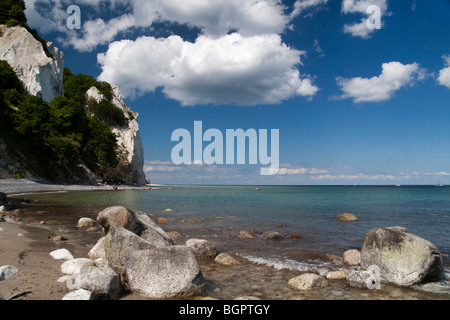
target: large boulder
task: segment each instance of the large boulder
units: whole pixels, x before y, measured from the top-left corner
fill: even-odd
[[[401,286],[409,286],[422,283],[431,280],[440,275],[443,269],[443,262],[442,257],[437,247],[432,243],[415,235],[405,228],[399,227],[393,227],[389,228],[377,228],[370,230],[366,236],[361,252],[361,267],[367,270],[372,265],[379,266],[382,278],[391,283]]]
[[[120,227],[112,227],[104,240],[104,250],[106,259],[111,268],[120,274],[125,274],[125,262],[127,257],[136,251],[148,249],[153,249],[157,247],[165,247],[159,243],[153,243],[143,239],[132,232]]]
[[[101,268],[92,266],[83,269],[76,279],[75,284],[75,289],[83,289],[92,292],[96,298],[118,299],[122,291],[122,287],[119,275],[110,268]]]
[[[124,228],[147,240],[152,241],[156,239],[160,240],[162,238],[167,245],[173,245],[173,241],[165,232],[165,231],[156,224],[145,214],[138,214],[124,207],[119,206],[107,208],[98,214],[97,221],[103,228],[106,234],[111,227],[115,226]]]
[[[153,299],[170,299],[170,298],[191,296],[203,294],[205,284],[203,276],[194,253],[191,249],[185,246],[170,246],[168,247],[139,251],[134,251],[128,258],[125,263],[126,277],[128,281],[128,285],[131,291]]]

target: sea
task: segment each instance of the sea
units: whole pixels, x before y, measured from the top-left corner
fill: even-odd
[[[239,289],[225,289],[219,284],[234,277],[251,278],[249,269],[258,274],[259,282],[241,294],[260,296],[271,299],[311,298],[293,293],[286,288],[285,281],[288,277],[305,272],[313,272],[324,276],[329,271],[347,269],[339,260],[330,259],[333,255],[342,256],[345,251],[352,249],[361,249],[365,236],[372,228],[398,226],[405,227],[415,234],[435,244],[441,252],[445,266],[441,282],[408,290],[392,288],[382,294],[365,293],[349,288],[343,283],[326,292],[318,292],[314,298],[334,298],[351,299],[367,298],[450,299],[450,286],[447,280],[450,276],[450,187],[446,186],[220,186],[174,185],[145,190],[72,192],[33,195],[46,204],[47,216],[46,224],[58,226],[60,232],[79,233],[75,226],[80,217],[89,217],[95,219],[99,212],[108,207],[121,205],[135,211],[146,213],[155,218],[164,218],[167,222],[160,226],[167,232],[176,230],[183,236],[175,242],[182,245],[188,238],[199,238],[208,240],[214,243],[219,252],[229,252],[245,262],[245,268],[228,273],[218,270],[213,264],[205,267],[212,278],[208,293],[219,298],[228,298],[232,295],[239,295]],[[284,240],[265,240],[259,235],[267,231],[275,231],[285,236]],[[360,219],[356,222],[344,222],[337,219],[338,215],[346,212],[354,214]],[[251,231],[254,239],[244,239],[237,236],[240,231]]]

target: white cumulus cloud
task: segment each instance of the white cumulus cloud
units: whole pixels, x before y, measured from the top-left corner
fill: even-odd
[[[275,104],[297,95],[309,97],[314,96],[319,89],[311,83],[311,79],[301,75],[298,69],[304,52],[289,47],[283,43],[280,36],[276,34],[257,35],[248,37],[236,33],[216,38],[201,36],[193,43],[185,41],[179,36],[158,39],[153,37],[141,37],[134,41],[126,40],[111,43],[107,52],[98,56],[98,60],[102,67],[102,72],[98,79],[118,84],[125,97],[136,97],[155,90],[160,86],[169,98],[180,101],[182,105],[211,104],[235,104],[242,105]]]
[[[424,70],[420,68],[419,63],[408,64],[406,65],[399,62],[390,62],[382,64],[382,71],[381,75],[370,78],[355,77],[350,79],[340,78],[337,79],[338,85],[343,92],[340,98],[352,98],[355,103],[370,102],[381,102],[386,101],[392,98],[396,92],[402,88],[413,85],[418,81],[423,80],[425,76]]]
[[[440,70],[438,79],[437,79],[439,83],[440,84],[447,87],[448,88],[450,88],[450,54],[448,55],[444,55],[443,58],[445,62],[446,68]]]

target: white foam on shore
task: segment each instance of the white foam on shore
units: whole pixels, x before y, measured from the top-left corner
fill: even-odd
[[[332,264],[328,262],[318,261],[305,261],[301,262],[289,259],[283,260],[275,258],[267,258],[251,256],[252,255],[236,254],[239,256],[251,262],[259,265],[263,265],[274,268],[279,271],[282,270],[291,270],[303,272],[312,272],[317,273],[322,276],[324,276],[330,271],[334,271],[338,269],[332,268]]]

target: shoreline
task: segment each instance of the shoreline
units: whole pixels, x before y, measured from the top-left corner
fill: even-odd
[[[9,265],[17,267],[21,272],[6,281],[0,281],[0,299],[7,299],[26,292],[32,292],[17,298],[21,300],[59,300],[69,291],[64,283],[57,283],[58,278],[62,276],[60,268],[62,262],[54,260],[49,253],[62,248],[68,249],[76,258],[86,258],[89,251],[103,234],[100,230],[93,233],[77,228],[75,215],[69,224],[58,219],[42,225],[38,223],[50,216],[42,211],[50,209],[51,203],[35,203],[31,198],[31,205],[24,204],[26,210],[13,215],[24,219],[22,223],[1,222],[0,227],[7,231],[0,233],[0,266]],[[392,300],[411,299],[427,300],[434,299],[450,299],[449,295],[428,293],[411,288],[407,289],[384,285],[382,291],[373,291],[350,288],[345,280],[336,280],[330,281],[329,287],[308,292],[296,292],[288,287],[288,280],[305,272],[293,269],[279,269],[262,261],[249,259],[239,254],[230,245],[231,234],[226,232],[219,237],[205,237],[205,223],[201,220],[189,225],[188,229],[178,228],[185,217],[176,215],[170,216],[164,215],[168,220],[160,225],[166,232],[181,231],[181,238],[174,240],[177,245],[182,245],[189,239],[199,237],[213,242],[220,252],[229,252],[239,259],[242,264],[234,267],[223,267],[210,262],[202,262],[200,266],[206,280],[206,297],[229,300],[241,296],[254,296],[270,300],[294,300],[298,299],[327,300],[371,300],[388,299]],[[243,239],[236,242],[241,248],[252,248],[251,241]],[[133,294],[121,298],[125,300],[149,300]],[[66,241],[53,241],[52,237],[59,235],[65,237]],[[75,191],[89,191],[88,189],[64,190],[58,192]],[[149,213],[151,217],[158,218],[158,213]],[[249,280],[242,284],[238,279],[245,278]],[[252,244],[264,242],[255,239]],[[34,221],[29,225],[24,220]],[[196,296],[186,300],[196,300]],[[21,199],[16,199],[18,204]],[[49,192],[57,192],[53,189]],[[83,212],[79,216],[87,214]],[[265,242],[269,245],[273,242]]]
[[[65,192],[71,192],[102,191],[116,191],[139,190],[145,190],[162,189],[167,187],[160,185],[148,185],[144,186],[124,185],[96,185],[58,184],[40,180],[35,181],[27,179],[0,179],[0,191],[11,197],[34,194],[41,194]]]

